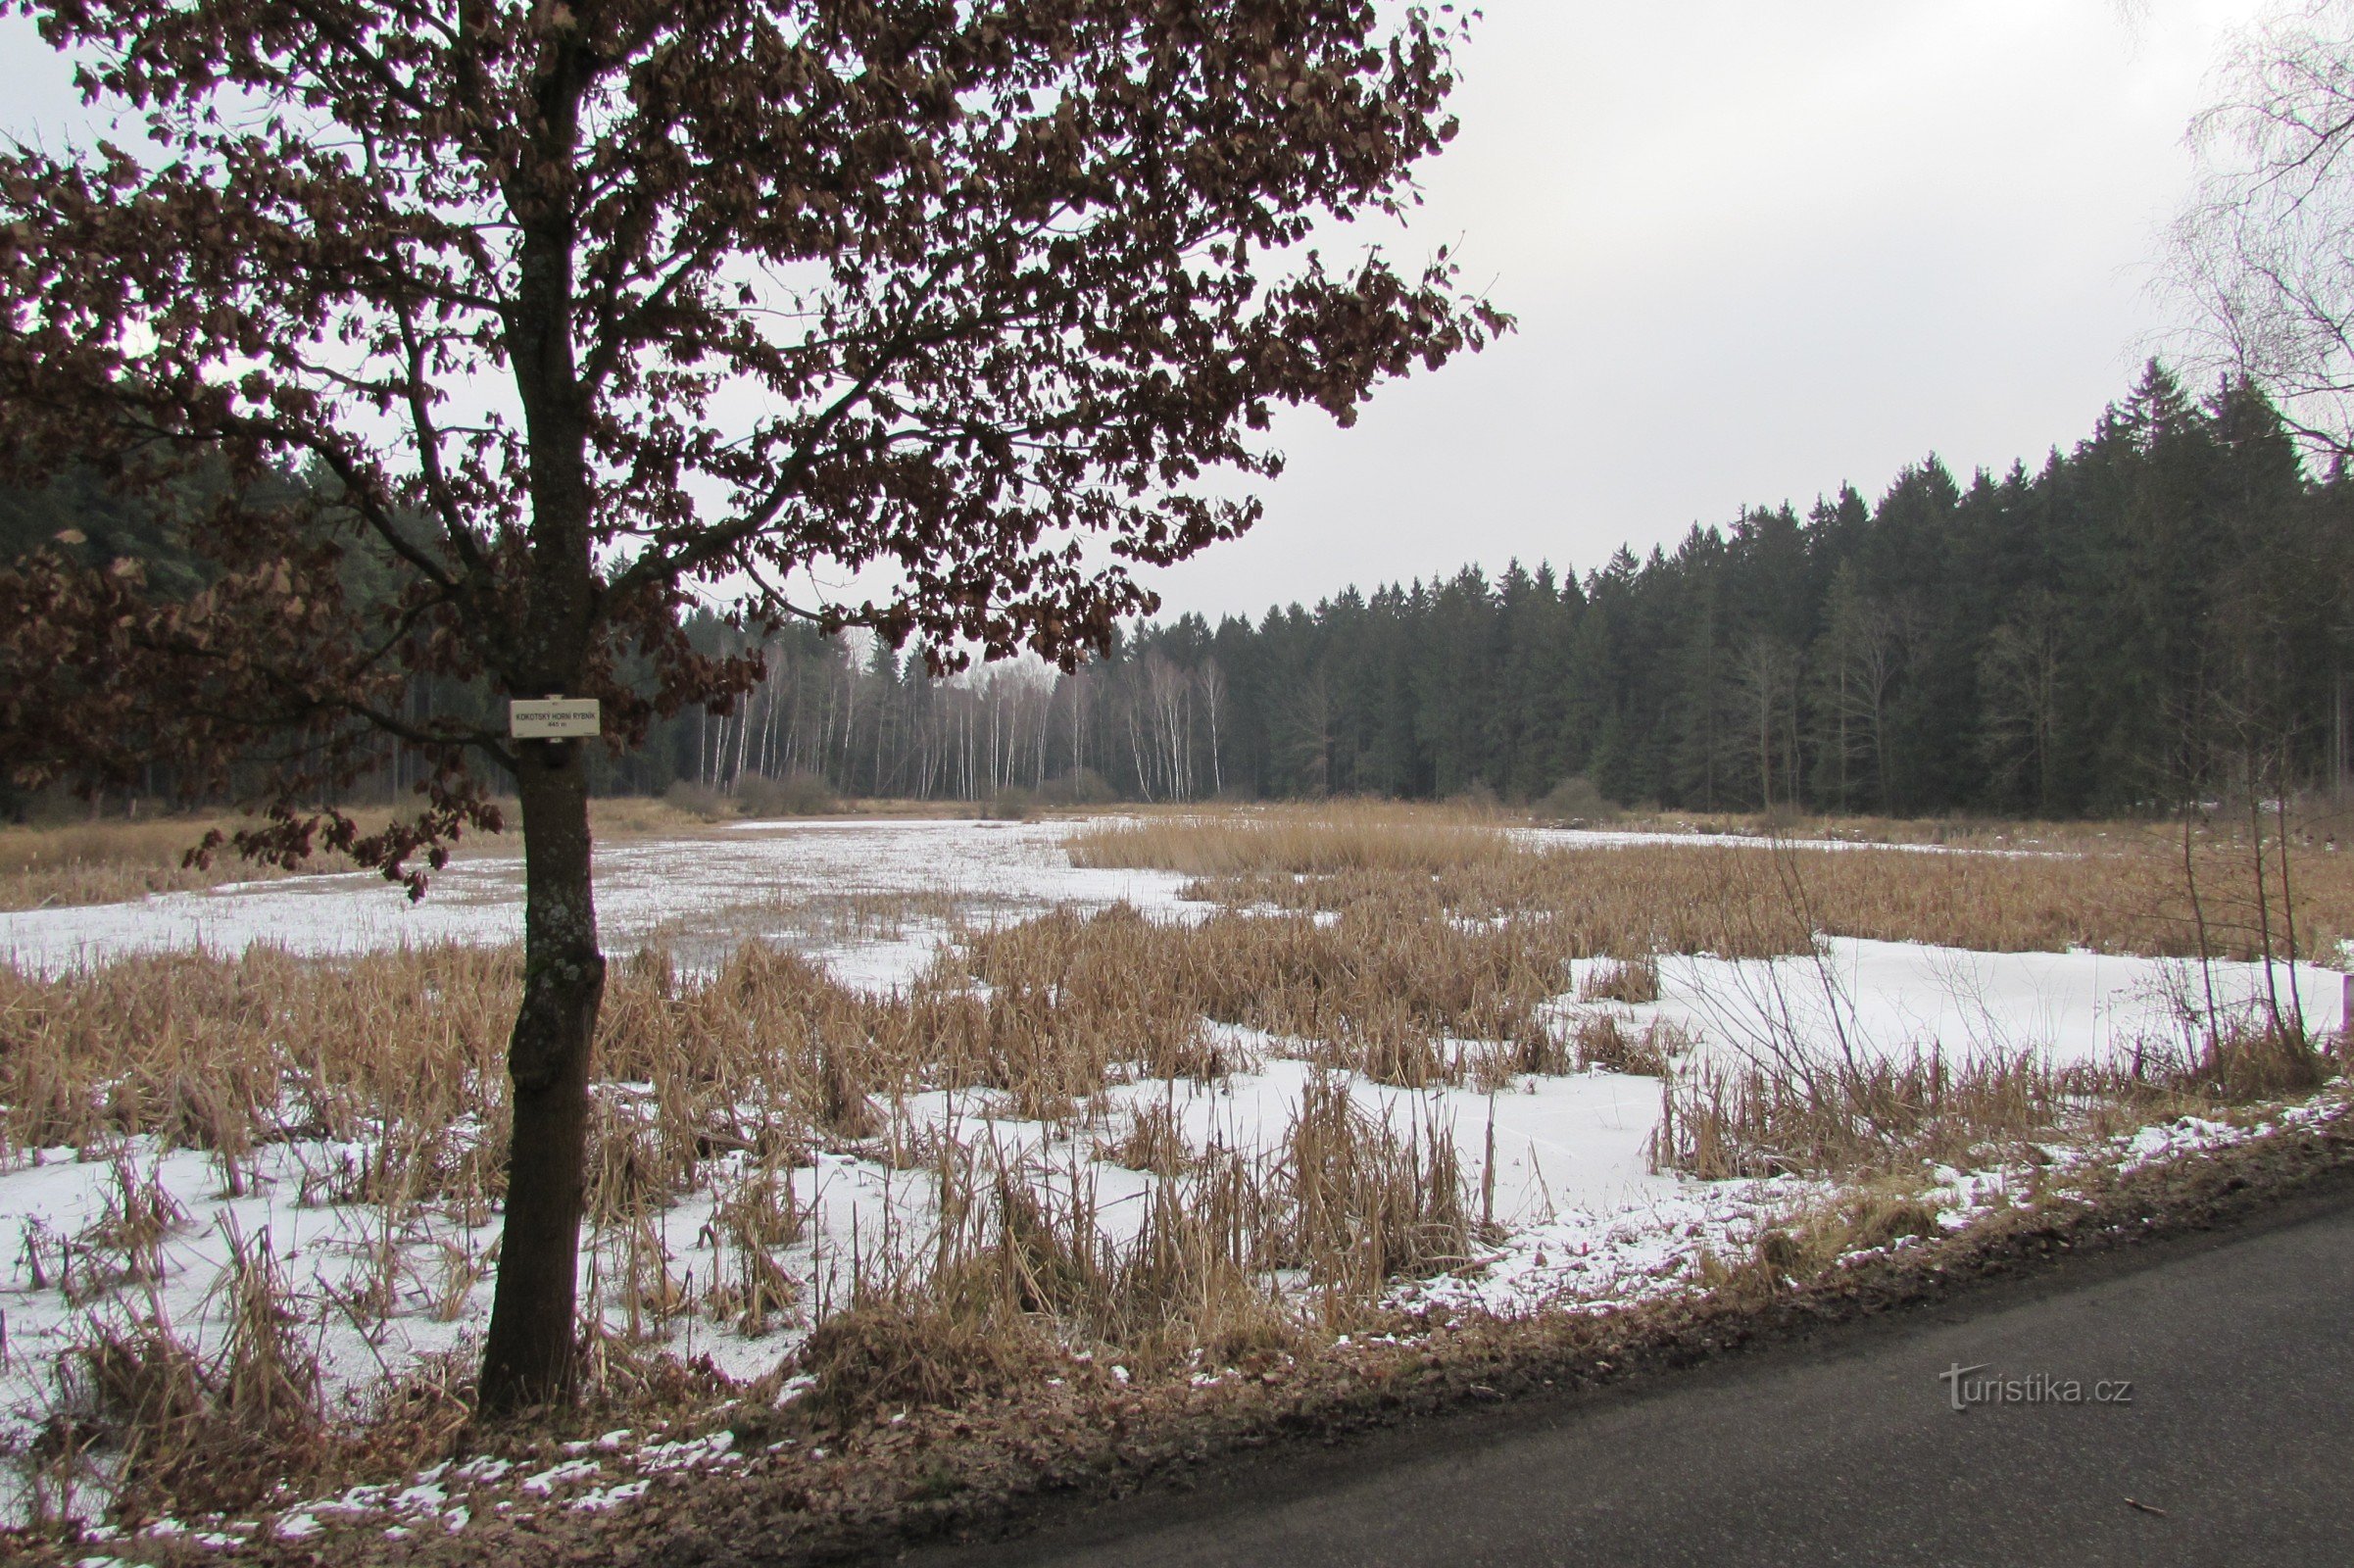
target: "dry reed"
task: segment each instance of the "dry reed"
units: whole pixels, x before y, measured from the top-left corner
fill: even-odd
[[[2329,954],[2354,929],[2354,856],[2306,853],[2298,862],[2288,903],[2271,872],[2260,904],[2247,846],[2204,841],[2194,851],[2195,906],[2178,842],[2152,836],[2111,853],[2079,857],[1927,853],[1907,850],[1660,845],[1547,849],[1423,871],[1356,868],[1304,878],[1280,865],[1203,878],[1188,892],[1239,907],[1338,911],[1373,904],[1402,912],[1443,910],[1466,922],[1550,918],[1563,951],[1639,960],[1659,952],[1755,957],[1804,952],[1815,935],[1916,942],[1990,952],[2058,952],[2078,948],[2142,956],[2199,956],[2237,959],[2256,956],[2268,926],[2275,957],[2286,958],[2292,930],[2299,958]]]
[[[1588,973],[1588,997],[1635,1004],[1656,996],[1658,952],[1758,956],[1804,951],[1817,931],[2009,951],[2069,947],[2195,955],[2201,937],[2167,844],[2070,858],[1677,846],[1523,851],[1488,816],[1357,805],[1102,826],[1080,836],[1075,858],[1189,869],[1226,906],[1196,924],[1157,924],[1129,909],[1050,915],[975,934],[894,996],[850,991],[797,956],[756,943],[688,977],[659,947],[614,965],[600,1036],[589,1189],[596,1301],[591,1361],[605,1397],[665,1385],[652,1348],[680,1315],[698,1311],[755,1334],[805,1321],[817,1409],[843,1419],[1009,1388],[1075,1345],[1143,1368],[1236,1362],[1302,1345],[1304,1299],[1328,1329],[1370,1313],[1388,1280],[1460,1266],[1478,1233],[1449,1132],[1421,1110],[1385,1122],[1349,1096],[1346,1073],[1413,1091],[1594,1066],[1666,1078],[1655,1163],[1702,1175],[1873,1171],[2010,1148],[2117,1117],[2308,1088],[2321,1070],[2301,1041],[2227,1034],[2198,1058],[2098,1071],[1921,1055],[1831,1071],[1674,1073],[1691,1042],[1589,1011],[1565,1039],[1550,1013],[1576,959],[1610,958]],[[307,1152],[300,1201],[372,1205],[382,1240],[336,1305],[361,1327],[392,1310],[397,1235],[432,1207],[479,1225],[499,1200],[506,1122],[504,1049],[517,995],[515,954],[440,947],[341,960],[144,956],[45,980],[0,967],[0,1152],[68,1145],[104,1158],[132,1136],[210,1152],[231,1193],[269,1145]],[[183,1456],[225,1431],[289,1466],[279,1435],[318,1431],[316,1381],[282,1332],[289,1307],[269,1256],[235,1241],[234,1353],[197,1357],[155,1312],[106,1315],[43,1450],[64,1474],[110,1443],[143,1505],[196,1492]],[[792,1181],[823,1147],[925,1174],[938,1225],[852,1247],[850,1290],[799,1283],[778,1257],[812,1232]],[[1169,1101],[1141,1098],[1114,1120],[1106,1089],[1146,1080],[1214,1080],[1279,1049],[1325,1067],[1268,1151],[1191,1148]],[[75,1237],[27,1236],[34,1285],[134,1303],[177,1216],[126,1161],[103,1222]],[[907,1126],[908,1096],[970,1091],[995,1114],[1042,1122],[1152,1179],[1139,1214],[1113,1239],[1081,1155],[1052,1170]],[[2288,922],[2255,902],[2244,847],[2194,843],[2207,951],[2224,957]],[[2354,927],[2354,877],[2317,854],[2298,874],[2293,914],[2301,952]],[[657,1219],[678,1198],[710,1189],[711,1268],[693,1284],[671,1268]],[[461,1383],[441,1374],[396,1400],[401,1442],[442,1442],[465,1405]],[[420,1283],[435,1314],[458,1314],[489,1261],[454,1243]],[[1763,1249],[1815,1248],[1918,1222],[1894,1200]],[[825,915],[847,931],[897,931],[912,906],[846,898]]]
[[[133,819],[110,817],[32,825],[0,825],[0,911],[132,901],[154,893],[189,891],[302,874],[334,874],[358,869],[340,856],[322,853],[299,874],[243,860],[232,853],[219,853],[207,868],[184,865],[185,855],[211,830],[230,835],[253,820],[232,814],[160,815]],[[704,821],[659,800],[623,797],[591,802],[592,828],[600,842],[685,836],[705,829]],[[519,854],[521,833],[512,831],[493,838],[469,836],[454,852],[464,856]],[[392,808],[355,808],[365,827],[391,816]],[[505,821],[519,825],[519,808],[511,801],[501,803]]]
[[[931,1233],[861,1258],[853,1300],[821,1319],[798,1356],[815,1379],[811,1407],[836,1421],[861,1421],[888,1407],[951,1403],[994,1393],[1040,1367],[1057,1348],[1079,1347],[1097,1361],[1148,1369],[1204,1361],[1223,1366],[1300,1346],[1306,1321],[1281,1289],[1287,1273],[1308,1288],[1317,1320],[1328,1330],[1366,1320],[1390,1280],[1456,1267],[1469,1258],[1472,1225],[1450,1129],[1427,1119],[1400,1127],[1353,1102],[1341,1079],[1312,1078],[1275,1152],[1162,1151],[1167,1171],[1145,1196],[1142,1221],[1124,1242],[1105,1233],[1093,1177],[1085,1168],[1025,1165],[995,1151],[943,1143],[934,1171],[940,1217]]]
[[[133,1517],[247,1506],[286,1476],[309,1473],[326,1421],[318,1364],[303,1347],[286,1281],[266,1237],[247,1237],[223,1220],[229,1263],[214,1290],[222,1298],[225,1329],[212,1353],[202,1353],[172,1327],[157,1293],[113,1298],[88,1316],[65,1362],[30,1453],[35,1505],[59,1506],[101,1477],[118,1512]]]
[[[1157,815],[1089,824],[1065,841],[1073,864],[1085,866],[1137,866],[1214,876],[1272,869],[1313,876],[1359,870],[1441,870],[1465,864],[1505,862],[1517,853],[1511,836],[1493,814],[1467,809],[1354,799],[1306,807],[1270,807],[1185,816]]]
[[[0,827],[0,911],[129,901],[154,893],[200,889],[234,881],[268,879],[285,874],[272,868],[248,865],[228,856],[202,869],[182,865],[184,855],[212,828],[232,832],[235,820],[162,818],[141,821],[102,820],[42,827]],[[323,869],[350,869],[327,860]]]
[[[1664,1082],[1661,1116],[1648,1144],[1653,1167],[1710,1179],[1798,1174],[1844,1177],[1917,1168],[1925,1161],[1965,1166],[2035,1157],[2039,1141],[2077,1141],[2170,1117],[2311,1092],[2328,1080],[2333,1066],[2313,1041],[2266,1026],[2211,1029],[2189,1051],[2171,1043],[2145,1046],[2093,1063],[2052,1064],[2030,1053],[1956,1059],[1931,1047],[1890,1057],[1834,1060],[1786,1054],[1768,1063],[1706,1066]]]

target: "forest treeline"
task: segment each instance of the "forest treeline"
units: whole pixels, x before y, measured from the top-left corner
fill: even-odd
[[[1137,628],[1112,657],[1068,674],[1003,665],[948,683],[807,634],[773,641],[770,679],[736,715],[676,719],[619,782],[650,789],[683,778],[724,791],[740,775],[809,771],[847,793],[982,798],[1009,788],[1098,790],[1150,801],[1337,794],[1531,799],[1581,776],[1610,799],[1706,810],[1779,807],[1908,814],[1962,810],[2066,815],[2133,812],[2257,787],[2334,785],[2344,770],[2354,487],[2342,473],[2309,477],[2274,408],[2245,386],[2194,399],[2155,363],[2074,451],[1961,483],[1934,458],[1907,469],[1873,503],[1846,487],[1807,512],[1758,509],[1641,559],[1625,548],[1582,577],[1538,565],[1357,592],[1211,624],[1196,614]]]
[[[2247,386],[2193,398],[2155,363],[2072,452],[1961,482],[1933,458],[1903,471],[1876,502],[1844,487],[1808,511],[1755,510],[1640,558],[1625,548],[1582,576],[1542,565],[1357,591],[1211,624],[1197,614],[1132,628],[1111,655],[1070,673],[1005,663],[942,681],[883,647],[791,628],[764,639],[768,677],[728,714],[690,712],[659,724],[642,751],[600,767],[605,790],[734,792],[788,777],[834,794],[977,800],[1024,789],[1052,798],[1169,801],[1358,794],[1533,799],[1581,777],[1612,801],[1697,809],[1797,808],[1915,814],[1967,809],[2056,816],[2159,810],[2187,800],[2338,783],[2346,770],[2349,581],[2354,581],[2354,479],[2308,473],[2273,407]],[[36,543],[98,499],[60,491],[36,507],[0,505],[0,535]],[[704,616],[690,630],[706,650],[742,647],[749,635]],[[486,694],[418,692],[416,703],[486,702]],[[121,519],[102,519],[130,550],[144,537]],[[388,757],[387,781],[405,782],[406,763]]]

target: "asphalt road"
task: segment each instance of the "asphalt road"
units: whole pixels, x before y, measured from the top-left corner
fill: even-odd
[[[1611,1564],[2354,1564],[2354,1188],[2343,1183],[2228,1233],[2145,1245],[1926,1310],[1681,1374],[1604,1400],[1527,1404],[1409,1429],[1314,1454],[1237,1465],[1194,1492],[1142,1495],[1075,1512],[1038,1534],[977,1547],[926,1549],[903,1560],[944,1568],[1005,1564],[1152,1568]],[[1997,1377],[2020,1384],[2014,1400],[1954,1409],[1954,1386]]]

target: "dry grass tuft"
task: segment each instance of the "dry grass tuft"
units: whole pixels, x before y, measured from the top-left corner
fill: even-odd
[[[1625,1020],[1603,1011],[1583,1016],[1575,1028],[1574,1047],[1578,1065],[1630,1075],[1667,1078],[1674,1073],[1677,1061],[1692,1051],[1694,1042],[1676,1025],[1654,1020],[1637,1032]]]
[[[801,1289],[775,1259],[803,1238],[809,1216],[795,1202],[788,1165],[772,1163],[739,1180],[716,1201],[708,1234],[714,1247],[714,1281],[705,1306],[712,1315],[732,1322],[748,1337],[766,1334],[776,1319],[792,1317],[801,1299]],[[671,1291],[658,1240],[649,1238],[660,1289],[667,1298]]]
[[[890,1408],[962,1404],[1043,1375],[1045,1366],[1060,1359],[1033,1324],[1002,1320],[958,1288],[944,1284],[933,1289],[879,1292],[824,1318],[803,1345],[798,1363],[816,1380],[806,1399],[811,1415],[836,1426],[856,1426]]]
[[[1704,1252],[1697,1263],[1701,1284],[1723,1295],[1753,1299],[1771,1296],[1820,1274],[1841,1258],[1859,1251],[1888,1248],[1908,1239],[1929,1240],[1942,1234],[1938,1210],[1903,1178],[1886,1178],[1858,1185],[1814,1203],[1757,1236],[1747,1255],[1726,1257]]]
[[[2207,956],[2245,960],[2258,955],[2268,930],[2275,957],[2286,957],[2291,930],[2300,958],[2330,954],[2354,928],[2354,856],[2305,853],[2295,869],[2292,901],[2282,900],[2274,863],[2260,903],[2247,847],[2220,839],[2200,842],[2192,859],[2199,899],[2193,903],[2179,841],[2152,834],[2085,855],[1937,854],[1902,849],[1643,845],[1555,848],[1421,868],[1356,867],[1306,878],[1264,866],[1204,875],[1189,892],[1233,906],[1332,912],[1368,905],[1399,913],[1441,910],[1462,922],[1552,922],[1556,946],[1575,956],[1609,956],[1636,963],[1662,953],[1760,957],[1806,952],[1815,935],[1927,943],[1988,952],[2062,952],[2081,947],[2108,953],[2195,957],[2201,954],[2202,914]]]
[[[1630,1004],[1649,1004],[1659,998],[1659,974],[1655,956],[1646,956],[1640,958],[1604,962],[1594,969],[1579,987],[1578,994],[1582,1001],[1607,1001]]]
[[[1065,842],[1074,865],[1158,868],[1207,876],[1275,872],[1291,875],[1321,875],[1369,870],[1431,872],[1469,864],[1504,862],[1518,854],[1511,836],[1492,813],[1465,807],[1433,807],[1355,799],[1308,807],[1268,807],[1193,815],[1115,820],[1082,827]]]
[[[226,1331],[214,1353],[204,1355],[175,1332],[153,1293],[140,1307],[113,1303],[93,1313],[65,1364],[31,1452],[35,1511],[65,1512],[73,1497],[101,1478],[118,1513],[135,1516],[247,1508],[284,1479],[313,1473],[325,1421],[318,1365],[302,1345],[287,1284],[265,1237],[248,1238],[231,1228],[225,1232],[230,1261],[216,1289],[224,1298]]]
[[[2043,1065],[2031,1054],[1955,1061],[1933,1050],[1898,1057],[1832,1063],[1709,1067],[1665,1083],[1661,1118],[1651,1140],[1652,1167],[1711,1179],[1800,1174],[1852,1174],[1932,1159],[1966,1160],[1986,1146],[2056,1135],[2088,1094],[2131,1091],[2133,1084],[2102,1075]]]
[[[937,1171],[942,1216],[931,1238],[863,1260],[858,1296],[845,1310],[823,1317],[799,1357],[815,1381],[813,1408],[832,1421],[862,1421],[891,1406],[948,1403],[1000,1392],[1072,1346],[1139,1369],[1238,1361],[1300,1347],[1303,1324],[1279,1288],[1286,1272],[1309,1286],[1327,1328],[1363,1320],[1391,1279],[1456,1267],[1469,1257],[1471,1223],[1449,1131],[1430,1121],[1399,1128],[1352,1103],[1342,1080],[1313,1079],[1273,1161],[1223,1149],[1187,1151],[1171,1125],[1139,1119],[1153,1147],[1136,1156],[1164,1166],[1133,1238],[1114,1242],[1102,1228],[1092,1177],[1082,1169],[1022,1168],[971,1148],[943,1147]]]
[[[1195,1155],[1180,1127],[1174,1104],[1167,1101],[1142,1102],[1134,1107],[1121,1136],[1096,1144],[1097,1156],[1131,1169],[1166,1177],[1178,1176],[1195,1164]]]
[[[1424,1275],[1458,1266],[1470,1257],[1471,1219],[1450,1132],[1434,1121],[1408,1125],[1402,1135],[1387,1120],[1354,1103],[1345,1081],[1331,1076],[1310,1079],[1286,1138],[1287,1198],[1291,1211],[1288,1259],[1325,1292],[1329,1320],[1371,1298],[1391,1277]]]
[[[1712,1179],[1799,1173],[1843,1177],[1918,1167],[1923,1160],[1964,1165],[2034,1154],[2035,1143],[2101,1134],[2169,1117],[2311,1092],[2328,1080],[2333,1065],[2313,1044],[2291,1032],[2234,1027],[2212,1031],[2191,1057],[2170,1045],[2144,1047],[2101,1064],[2052,1065],[2030,1053],[1956,1060],[1932,1048],[1886,1059],[1821,1060],[1789,1055],[1766,1064],[1704,1068],[1665,1083],[1661,1117],[1650,1144],[1653,1167]]]

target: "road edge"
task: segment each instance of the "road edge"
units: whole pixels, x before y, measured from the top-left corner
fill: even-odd
[[[1551,1313],[1512,1320],[1466,1318],[1440,1325],[1420,1345],[1359,1348],[1203,1392],[1171,1407],[1147,1392],[1079,1411],[1064,1399],[1028,1413],[1009,1407],[985,1424],[954,1419],[897,1424],[841,1456],[843,1490],[773,1486],[764,1499],[759,1475],[692,1484],[697,1496],[554,1531],[616,1562],[816,1564],[894,1554],[924,1544],[1003,1540],[1060,1523],[1140,1493],[1184,1494],[1237,1465],[1264,1465],[1290,1450],[1317,1450],[1404,1424],[1492,1411],[1527,1396],[1560,1407],[1581,1397],[1627,1394],[1691,1368],[1773,1348],[1830,1328],[1952,1304],[2001,1284],[2048,1280],[2153,1240],[2233,1229],[2286,1212],[2336,1177],[2354,1177],[2354,1120],[2341,1098],[2329,1118],[2275,1128],[2237,1145],[2129,1170],[2089,1168],[2027,1206],[1995,1210],[1954,1235],[1839,1264],[1792,1287],[1757,1274],[1744,1285],[1596,1315]]]

